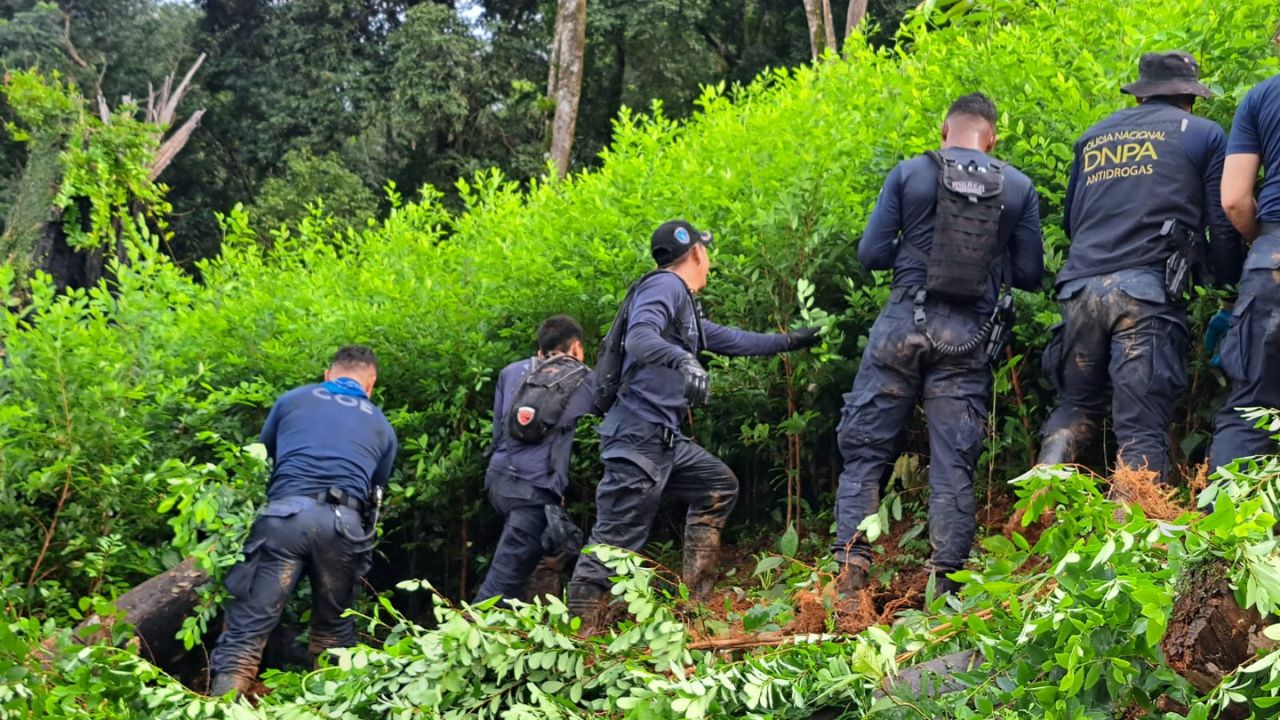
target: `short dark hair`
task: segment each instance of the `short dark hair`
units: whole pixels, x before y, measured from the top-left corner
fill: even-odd
[[[335,354],[331,363],[331,367],[338,368],[350,368],[369,367],[376,373],[378,369],[377,359],[374,353],[369,347],[362,345],[347,345],[341,347]]]
[[[1182,107],[1190,107],[1194,105],[1198,97],[1190,94],[1181,94],[1177,95],[1158,95],[1148,96],[1140,99],[1144,102],[1158,101],[1167,103]]]
[[[583,335],[583,328],[575,319],[567,315],[562,314],[549,317],[543,321],[537,331],[537,339],[539,352],[546,354],[552,352],[568,352],[574,342],[580,340]]]
[[[980,92],[975,92],[957,98],[948,109],[946,118],[950,118],[955,115],[960,114],[968,115],[984,119],[995,129],[997,121],[997,110],[993,101],[987,96]]]

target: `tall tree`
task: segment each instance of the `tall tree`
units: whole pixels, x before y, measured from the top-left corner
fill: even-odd
[[[568,171],[582,88],[587,10],[587,0],[559,0],[555,30],[551,48],[548,87],[548,97],[554,107],[550,125],[550,156],[562,178]]]
[[[818,60],[827,49],[836,49],[836,35],[832,17],[830,0],[803,0],[808,28],[811,48],[811,56],[814,61]]]

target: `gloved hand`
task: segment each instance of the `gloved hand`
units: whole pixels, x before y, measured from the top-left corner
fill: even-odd
[[[709,378],[706,371],[693,355],[687,355],[679,361],[676,367],[684,379],[684,396],[691,407],[700,407],[706,405],[710,395]]]
[[[1211,354],[1210,366],[1221,368],[1221,358],[1219,349],[1220,341],[1229,330],[1232,314],[1230,310],[1222,309],[1213,315],[1207,324],[1204,339],[1205,352]]]
[[[786,334],[788,342],[788,350],[797,350],[809,348],[817,345],[821,343],[820,328],[814,327],[805,327],[797,330],[791,331]]]

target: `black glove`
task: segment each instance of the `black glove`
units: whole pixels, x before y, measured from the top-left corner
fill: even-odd
[[[809,348],[820,344],[821,338],[819,335],[820,329],[815,327],[805,327],[794,331],[788,332],[786,335],[788,342],[788,350],[797,350]]]
[[[709,378],[706,371],[693,355],[686,355],[676,366],[684,381],[684,396],[691,407],[700,407],[706,405],[710,395]]]

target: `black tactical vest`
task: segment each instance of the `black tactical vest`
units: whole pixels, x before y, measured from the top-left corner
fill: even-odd
[[[926,261],[927,275],[925,290],[929,296],[964,303],[980,300],[987,294],[993,265],[1001,253],[1000,222],[1003,209],[1002,194],[1004,185],[1003,164],[993,162],[987,165],[972,161],[964,163],[943,156],[934,150],[925,153],[939,168],[936,208],[931,248]]]

